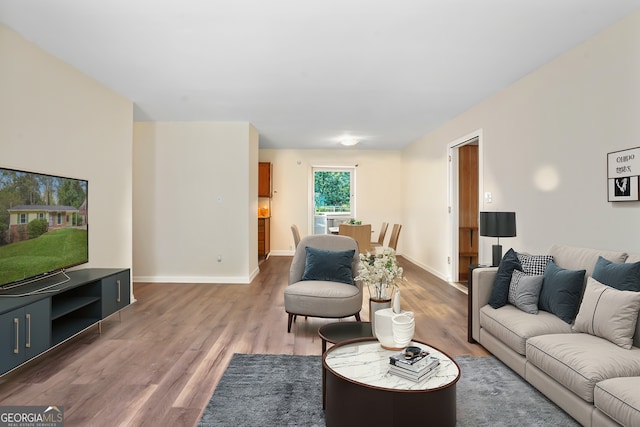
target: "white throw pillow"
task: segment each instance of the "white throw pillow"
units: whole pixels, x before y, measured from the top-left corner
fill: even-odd
[[[603,284],[589,276],[581,304],[573,326],[574,332],[583,332],[603,338],[625,349],[631,349],[640,307],[640,292],[630,291],[621,291]]]
[[[553,256],[549,255],[532,255],[525,253],[518,253],[517,256],[522,266],[522,271],[528,275],[543,275],[549,262],[553,260]]]

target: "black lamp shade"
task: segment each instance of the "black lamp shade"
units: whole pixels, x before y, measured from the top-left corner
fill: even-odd
[[[480,218],[479,231],[481,236],[494,237],[498,237],[498,244],[492,246],[492,266],[498,266],[502,257],[502,247],[499,243],[499,237],[512,237],[516,236],[516,227],[515,212],[480,212]]]
[[[492,237],[516,237],[516,217],[515,212],[480,212],[480,219],[479,230],[481,236]]]

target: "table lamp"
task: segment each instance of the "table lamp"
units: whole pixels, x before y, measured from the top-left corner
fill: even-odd
[[[497,237],[498,239],[497,244],[492,246],[492,266],[498,266],[502,257],[502,247],[499,241],[500,237],[516,237],[516,225],[515,212],[480,212],[480,235],[487,237]]]

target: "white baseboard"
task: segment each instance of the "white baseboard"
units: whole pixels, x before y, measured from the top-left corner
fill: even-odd
[[[446,274],[443,274],[440,272],[431,268],[423,263],[420,262],[406,255],[402,255],[403,258],[405,258],[414,264],[427,271],[445,282],[450,283],[449,279]]]
[[[269,256],[292,256],[295,254],[295,250],[274,250],[269,253]]]
[[[133,282],[156,283],[187,283],[210,284],[249,284],[253,278],[258,274],[254,272],[251,277],[241,276],[220,277],[208,276],[133,276]]]

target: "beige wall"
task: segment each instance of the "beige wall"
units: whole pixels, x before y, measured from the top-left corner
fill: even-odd
[[[552,243],[640,252],[640,202],[607,203],[606,161],[608,152],[640,146],[640,13],[636,13],[573,50],[563,55],[417,141],[403,151],[405,197],[403,201],[406,228],[411,231],[404,241],[404,254],[445,279],[449,277],[450,244],[447,181],[447,144],[478,130],[482,131],[483,172],[481,193],[492,191],[494,203],[480,205],[480,210],[512,210],[517,212],[517,238],[501,239],[504,252],[509,248],[536,253],[545,252]],[[496,240],[482,237],[483,262],[490,262],[490,246]]]
[[[131,154],[132,103],[104,86],[35,46],[0,23],[0,126],[0,166],[88,180],[90,222],[89,263],[80,267],[115,267],[130,268],[132,264],[132,160]]]
[[[382,221],[404,223],[398,251],[443,278],[449,278],[447,259],[451,251],[448,206],[447,144],[480,130],[483,170],[480,193],[493,192],[493,204],[480,205],[483,210],[516,210],[518,217],[518,237],[501,241],[507,247],[543,253],[554,242],[583,246],[640,252],[640,229],[637,225],[639,203],[611,203],[606,200],[606,152],[640,146],[640,13],[637,13],[541,68],[415,142],[401,152],[356,150],[258,150],[258,133],[249,123],[138,123],[133,131],[131,102],[41,50],[0,25],[0,141],[2,166],[89,179],[91,213],[90,266],[134,266],[134,276],[147,280],[170,281],[247,282],[257,273],[257,177],[255,169],[257,159],[274,162],[274,197],[272,203],[272,254],[289,254],[293,243],[289,227],[296,222],[304,235],[308,234],[309,216],[308,191],[311,165],[357,164],[357,216],[377,229]],[[493,239],[482,238],[483,261],[487,263]],[[131,135],[136,135],[132,159]]]
[[[134,265],[137,281],[159,282],[248,283],[258,273],[257,246],[257,179],[258,133],[249,123],[173,122],[139,122],[134,125]]]
[[[273,197],[271,203],[271,251],[272,255],[289,255],[293,253],[293,238],[290,228],[293,223],[298,226],[302,237],[310,233],[310,207],[309,192],[311,181],[311,167],[316,166],[352,166],[357,164],[356,173],[356,217],[364,222],[372,224],[372,240],[376,240],[381,222],[398,223],[403,222],[402,197],[404,190],[402,186],[402,160],[401,151],[354,150],[280,150],[260,149],[260,161],[273,163]],[[398,252],[402,252],[404,228],[399,239]]]

